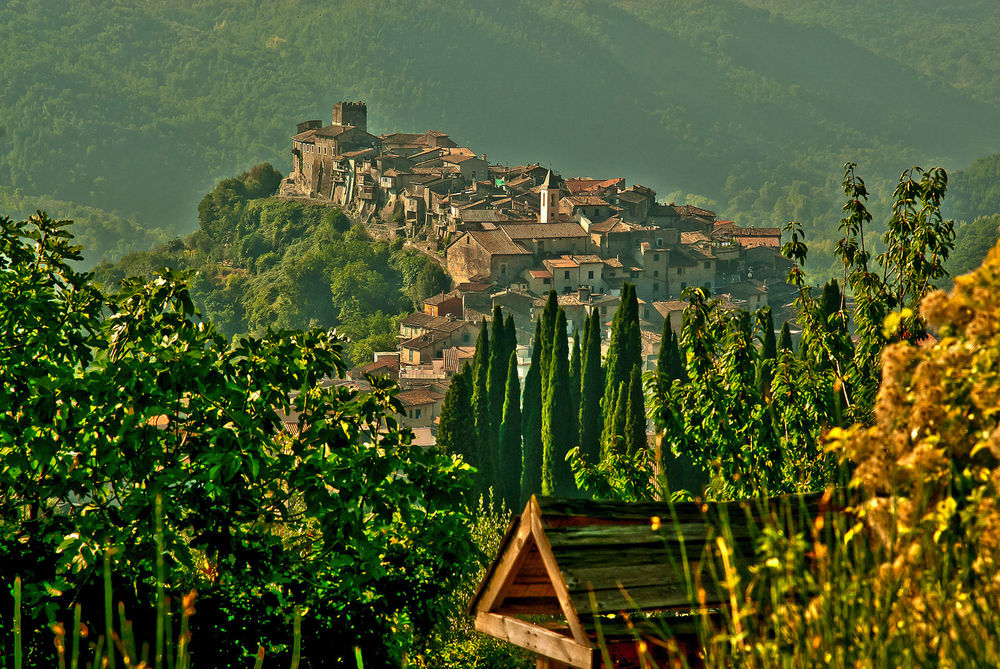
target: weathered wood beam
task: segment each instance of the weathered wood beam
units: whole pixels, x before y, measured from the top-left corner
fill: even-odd
[[[552,549],[542,525],[540,512],[536,498],[532,496],[525,513],[530,510],[531,530],[536,546],[548,573],[574,639],[581,644],[589,646],[588,636],[580,621],[559,567],[553,554]]]
[[[575,640],[552,631],[515,618],[485,612],[481,612],[476,615],[475,626],[478,631],[506,641],[545,657],[579,669],[595,669],[600,666],[598,651],[587,645],[580,644]]]

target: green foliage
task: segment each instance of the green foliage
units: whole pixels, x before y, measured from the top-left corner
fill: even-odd
[[[1000,237],[1000,213],[991,215],[978,217],[967,223],[959,224],[956,228],[956,233],[955,247],[951,255],[948,267],[950,273],[955,276],[967,273],[975,269]]]
[[[296,607],[310,609],[302,630],[304,653],[329,663],[358,644],[372,663],[397,661],[451,614],[444,599],[469,570],[473,556],[463,502],[470,485],[465,466],[440,451],[414,447],[392,416],[401,409],[393,383],[373,377],[370,395],[320,382],[344,374],[343,341],[330,330],[273,331],[228,342],[199,317],[181,276],[168,271],[148,282],[128,280],[120,292],[105,297],[65,262],[77,257],[63,223],[42,216],[22,223],[0,218],[3,265],[0,316],[6,324],[0,358],[0,534],[0,572],[23,576],[33,664],[43,664],[40,631],[52,610],[67,610],[69,601],[82,601],[89,616],[100,609],[93,584],[106,549],[112,550],[119,581],[114,599],[150,604],[157,546],[152,524],[154,497],[162,494],[165,554],[175,590],[199,589],[199,613],[192,623],[193,652],[210,667],[245,663],[259,639],[280,656],[290,644],[286,619]],[[290,415],[294,430],[283,428]]]
[[[640,451],[647,450],[645,402],[640,369],[637,364],[633,369],[629,379],[627,396],[623,394],[625,406],[624,417],[624,429],[621,433],[624,441],[624,449],[627,454],[632,455]]]
[[[525,377],[522,404],[522,439],[521,498],[519,506],[523,505],[533,494],[540,494],[542,489],[543,446],[542,437],[543,413],[542,407],[543,401],[541,378],[542,359],[541,354],[542,319],[536,319],[536,329],[532,344],[532,355],[530,364]]]
[[[517,370],[517,359],[515,353],[511,353],[509,360],[502,420],[499,429],[499,487],[506,507],[516,512],[520,507],[522,452],[522,417],[520,405],[521,399],[520,386]]]
[[[542,408],[542,431],[543,459],[541,489],[542,494],[564,496],[576,493],[575,481],[567,457],[568,452],[576,445],[576,434],[572,428],[575,422],[572,418],[574,408],[571,404],[566,316],[561,307],[557,312],[545,398]]]
[[[471,367],[466,363],[461,371],[454,375],[443,400],[436,440],[436,444],[446,452],[462,456],[465,462],[478,466],[478,441],[475,425],[475,415],[472,408],[472,382],[474,375]]]
[[[620,302],[612,321],[609,347],[605,362],[605,387],[602,405],[604,412],[604,430],[602,434],[602,443],[606,445],[611,442],[613,437],[624,435],[616,426],[615,416],[617,412],[616,401],[624,388],[626,393],[625,407],[628,403],[627,388],[634,366],[641,365],[641,345],[639,325],[637,296],[634,285],[625,283],[622,289]]]
[[[351,339],[345,350],[353,364],[369,363],[373,351],[395,349],[396,320],[420,304],[426,291],[440,292],[442,269],[431,259],[398,243],[373,242],[360,224],[354,226],[337,208],[259,197],[273,187],[277,174],[268,165],[259,165],[236,178],[223,181],[202,201],[203,229],[147,252],[128,254],[114,264],[98,265],[95,277],[106,287],[113,287],[128,275],[150,278],[163,267],[197,270],[189,286],[196,306],[228,337],[248,332],[260,334],[270,327],[294,328],[335,327]]]
[[[595,463],[600,459],[600,441],[603,422],[601,411],[601,400],[604,387],[601,359],[601,327],[599,310],[594,309],[587,320],[582,358],[579,443],[580,452],[586,462]]]
[[[907,171],[901,177],[881,254],[873,261],[865,226],[873,219],[866,206],[868,191],[852,164],[846,164],[843,187],[847,200],[840,225],[843,236],[836,246],[845,282],[852,290],[855,306],[848,314],[837,283],[828,283],[820,300],[813,296],[802,269],[808,253],[802,228],[794,223],[787,225],[788,239],[781,252],[795,262],[788,281],[799,288],[795,304],[798,322],[803,330],[798,357],[791,354],[790,332],[783,328],[781,349],[775,352],[772,321],[764,310],[756,315],[756,338],[750,315],[744,312],[725,313],[700,289],[690,290],[680,345],[681,357],[686,360],[687,382],[656,390],[652,400],[664,451],[691,457],[714,480],[711,494],[726,498],[815,489],[830,481],[834,463],[818,445],[823,430],[853,422],[870,422],[881,374],[880,361],[885,344],[895,341],[921,342],[927,327],[915,311],[916,304],[943,276],[953,237],[951,223],[941,217],[940,206],[948,178],[941,169]]]

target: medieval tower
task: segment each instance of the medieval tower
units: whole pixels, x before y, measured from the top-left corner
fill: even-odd
[[[332,124],[344,126],[353,126],[363,131],[367,132],[367,110],[365,101],[357,102],[338,102],[333,105],[332,114]]]

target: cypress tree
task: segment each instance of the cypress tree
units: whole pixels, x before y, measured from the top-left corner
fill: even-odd
[[[478,468],[479,464],[475,419],[471,406],[472,390],[472,371],[467,361],[461,372],[454,375],[443,401],[436,441],[437,445],[446,452],[462,456],[467,463]]]
[[[571,495],[577,492],[571,467],[565,458],[568,452],[575,444],[575,436],[572,432],[570,384],[569,375],[568,346],[565,311],[559,309],[557,317],[549,371],[548,385],[543,406],[543,423],[542,427],[543,449],[542,494],[551,495]]]
[[[782,328],[778,348],[781,350],[786,350],[790,352],[794,352],[794,350],[789,323],[785,321]]]
[[[550,290],[547,301],[542,314],[541,347],[541,380],[543,391],[547,388],[548,378],[548,368],[550,360],[556,321],[559,308],[555,290]]]
[[[532,494],[541,493],[543,450],[541,438],[542,422],[541,351],[541,340],[542,322],[539,318],[536,322],[535,334],[532,344],[532,353],[531,362],[524,381],[522,416],[522,439],[521,498],[518,506],[523,506]]]
[[[480,452],[477,459],[480,472],[481,492],[495,484],[495,454],[489,438],[492,430],[489,391],[490,341],[486,320],[483,319],[473,361],[473,377],[472,406],[478,438],[477,443]]]
[[[606,427],[605,433],[602,437],[602,459],[606,457],[610,449],[620,450],[624,444],[624,435],[626,427],[627,409],[629,390],[629,384],[627,383],[619,387],[611,404],[610,419]]]
[[[491,344],[487,382],[487,390],[489,421],[489,428],[487,432],[481,432],[480,436],[482,440],[494,455],[498,456],[499,440],[499,430],[502,419],[509,354],[507,350],[507,337],[501,308],[496,304],[493,314]]]
[[[581,399],[581,350],[579,336],[574,336],[572,349],[569,366],[570,399],[571,413],[571,430],[574,435],[578,435],[579,431],[579,414]]]
[[[624,429],[622,434],[626,453],[633,456],[638,450],[646,448],[647,444],[646,431],[646,420],[644,398],[640,368],[637,364],[633,369],[630,378],[624,414]]]
[[[505,326],[504,330],[505,334],[505,346],[508,353],[516,353],[517,347],[517,336],[515,322],[513,316],[509,314],[505,321]]]
[[[519,508],[520,498],[522,458],[522,435],[520,399],[520,385],[517,372],[517,361],[515,352],[509,358],[504,408],[500,430],[499,461],[501,480],[500,490],[507,508],[515,511]]]
[[[674,380],[686,382],[686,373],[679,349],[679,341],[669,324],[669,320],[665,319],[660,348],[657,361],[657,377],[662,393],[666,390]]]
[[[758,364],[757,385],[762,396],[767,395],[770,391],[772,376],[772,365],[777,356],[777,348],[774,330],[773,315],[770,307],[765,307],[761,313],[762,340],[760,358]]]
[[[617,389],[628,382],[633,367],[637,364],[641,364],[641,343],[638,319],[638,304],[634,285],[624,283],[621,298],[611,326],[611,339],[607,358],[605,388],[603,405],[605,426],[605,434],[614,433],[611,427],[612,409]]]
[[[585,335],[581,366],[581,394],[579,414],[579,442],[581,453],[589,463],[596,463],[600,457],[601,447],[600,439],[602,428],[601,402],[603,386],[601,363],[601,353],[600,318],[599,311],[596,307],[588,320],[587,334]]]

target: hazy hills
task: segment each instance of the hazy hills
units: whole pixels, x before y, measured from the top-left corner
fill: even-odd
[[[822,239],[833,235],[841,163],[853,159],[874,186],[912,164],[940,163],[955,169],[1000,148],[1000,66],[992,57],[1000,47],[1000,15],[991,2],[959,0],[942,9],[928,2],[748,0],[573,1],[550,3],[325,2],[277,0],[258,7],[220,0],[110,3],[80,0],[58,15],[41,2],[9,2],[0,9],[0,65],[6,80],[0,91],[0,185],[116,212],[177,234],[195,228],[195,203],[218,179],[265,160],[287,171],[289,137],[297,120],[329,117],[330,104],[337,99],[366,99],[371,131],[439,129],[500,162],[541,161],[570,174],[621,176],[654,187],[662,195],[704,194],[724,214],[773,225],[800,218]]]

